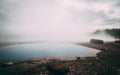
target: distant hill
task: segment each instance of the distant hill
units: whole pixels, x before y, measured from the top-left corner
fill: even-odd
[[[102,33],[105,33],[115,38],[119,38],[120,40],[120,29],[106,29],[102,30],[97,30],[94,32],[93,33],[94,35],[98,35]]]

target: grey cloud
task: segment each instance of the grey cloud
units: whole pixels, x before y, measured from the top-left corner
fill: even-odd
[[[68,10],[69,14],[69,18],[72,20],[70,22],[74,21],[74,22],[83,20],[82,21],[82,22],[91,24],[91,26],[93,22],[97,20],[102,20],[103,22],[109,19],[109,16],[107,15],[106,14],[104,11],[96,11],[92,9],[84,9],[82,10],[76,9],[72,7],[71,6]],[[102,23],[101,22],[101,24],[102,24]]]
[[[106,22],[114,24],[120,24],[120,18],[115,18],[107,20],[106,21]]]
[[[16,7],[17,7],[16,3],[12,2],[9,0],[0,0],[0,25],[1,25],[8,22],[10,19],[11,21],[11,16],[15,15],[12,13],[17,10]]]
[[[51,21],[53,21],[53,23],[58,22],[55,24],[60,23],[62,25],[62,24],[68,24],[68,25],[71,24],[71,25],[75,25],[75,22],[77,25],[82,25],[80,23],[83,22],[83,25],[84,23],[87,23],[88,25],[91,25],[94,24],[95,21],[97,21],[97,20],[101,20],[101,24],[106,24],[106,25],[113,25],[117,23],[120,24],[119,10],[120,11],[120,1],[119,0],[66,0],[67,3],[64,3],[64,0],[62,1],[62,0],[34,0],[33,7],[32,7],[32,10],[34,8],[34,5],[38,5],[38,6],[36,6],[36,9],[33,11],[33,13],[28,12],[30,11],[32,12],[30,9],[29,6],[31,6],[32,3],[33,2],[33,0],[0,0],[0,36],[2,36],[3,39],[5,39],[4,37],[6,37],[7,40],[7,37],[14,38],[18,36],[21,36],[16,32],[16,34],[13,33],[11,32],[10,31],[8,27],[8,30],[7,29],[6,30],[4,29],[5,26],[7,28],[7,26],[12,26],[11,28],[12,28],[11,30],[13,30],[14,31],[14,28],[12,28],[12,27],[15,27],[13,26],[13,23],[14,25],[17,26],[17,24],[15,24],[16,21],[22,22],[18,18],[16,18],[16,15],[19,15],[21,17],[21,14],[19,15],[19,12],[18,12],[19,11],[19,5],[23,8],[23,11],[25,12],[25,14],[22,14],[22,18],[24,19],[24,18],[27,18],[27,21],[29,21],[29,18],[32,18],[33,17],[33,18],[35,18],[34,20],[38,20],[38,21],[41,20],[41,22],[37,22],[40,23],[41,26],[46,24],[47,27],[47,24],[51,23],[52,24]],[[102,4],[105,4],[105,6],[104,7],[97,7],[97,5],[101,4],[102,5]],[[83,3],[83,8],[81,7],[82,9],[77,8],[79,7],[80,4],[79,3],[81,3],[82,6],[82,3]],[[38,16],[40,17],[39,20],[38,19],[36,19],[36,14],[38,14],[37,18],[38,18]],[[75,5],[77,5],[77,4],[74,4],[75,1],[78,1],[76,3],[78,3],[78,6],[75,6]],[[93,5],[96,5],[97,8],[92,7]],[[36,13],[35,15],[35,17],[33,16],[33,13]],[[33,19],[30,19],[30,21],[33,21],[34,22]],[[71,1],[71,4],[69,4],[69,1]],[[29,13],[28,16],[26,16],[27,14],[26,13]],[[99,26],[100,22],[97,23]],[[28,5],[28,8],[26,8],[26,6]],[[32,17],[28,17],[32,15]],[[29,24],[33,22],[30,22],[30,23],[28,22]],[[85,5],[85,8],[84,8],[84,5]],[[24,9],[24,6],[25,6],[25,9]],[[107,7],[110,7],[107,9]],[[99,10],[99,8],[102,8]],[[42,14],[39,14],[39,12]],[[12,24],[9,24],[9,23],[12,23]],[[72,4],[72,2],[74,3]],[[107,7],[105,7],[106,5]],[[27,12],[26,10],[28,10]],[[38,13],[36,13],[38,11]],[[49,17],[48,15],[50,15]],[[60,20],[62,20],[61,22]],[[50,21],[49,23],[48,21]],[[72,22],[73,24],[71,24]],[[35,2],[38,1],[38,2]],[[29,2],[30,2],[30,5]],[[38,3],[38,4],[35,4]],[[53,19],[53,20],[50,19]],[[21,11],[21,9],[20,10]],[[22,27],[22,25],[21,26]]]
[[[0,41],[5,40],[9,39],[8,38],[13,36],[12,33],[9,32],[11,31],[7,30],[10,29],[6,26],[10,26],[10,21],[13,19],[10,17],[14,17],[15,14],[13,13],[18,9],[16,8],[17,6],[16,2],[12,1],[14,0],[0,0]],[[7,28],[7,29],[6,29],[6,28]]]
[[[102,11],[98,11],[98,14],[97,15],[101,16],[102,20],[103,20],[103,24],[109,25],[113,25],[120,24],[120,17],[118,16],[120,16],[119,12],[115,12],[117,11],[115,10],[120,11],[120,0],[84,0],[88,2],[88,1],[93,3],[94,4],[105,3],[109,3],[110,4],[109,8],[110,6],[110,9],[106,9],[106,10],[103,9]],[[107,13],[104,12],[107,11]],[[105,6],[104,8],[106,8]],[[94,16],[95,16],[95,15],[94,14]],[[115,15],[117,16],[114,16]]]

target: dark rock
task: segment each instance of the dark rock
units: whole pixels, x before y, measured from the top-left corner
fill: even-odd
[[[104,41],[102,40],[96,39],[92,39],[91,38],[90,43],[95,44],[104,44]]]
[[[76,57],[77,60],[80,60],[80,57]]]
[[[50,73],[56,75],[66,75],[69,71],[69,66],[65,64],[61,63],[50,63],[47,68]]]
[[[8,62],[3,64],[2,66],[5,67],[14,65],[14,63],[10,61]]]
[[[120,46],[120,40],[116,40],[115,43],[116,45]]]

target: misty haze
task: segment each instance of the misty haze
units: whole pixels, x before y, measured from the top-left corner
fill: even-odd
[[[120,75],[120,33],[120,0],[0,0],[0,75]]]
[[[93,32],[98,29],[103,29],[107,28],[110,29],[115,28],[119,28],[118,24],[114,20],[115,19],[117,18],[117,13],[119,16],[119,12],[117,12],[117,7],[115,11],[111,9],[114,9],[115,7],[110,3],[112,2],[103,3],[98,1],[95,5],[94,2],[89,2],[82,0],[74,0],[76,1],[70,0],[65,0],[61,1],[57,0],[50,0],[52,1],[44,0],[45,1],[39,0],[34,0],[36,1],[30,0],[21,1],[19,0],[1,0],[0,6],[1,11],[0,13],[1,19],[0,17],[1,22],[0,33],[0,41],[4,42],[5,41],[68,41],[77,42],[84,41],[88,40],[87,41],[93,37],[93,35],[89,35]],[[98,37],[101,37],[103,40],[107,37],[104,35],[102,35]],[[113,37],[109,36],[109,40],[113,40]],[[110,20],[112,20],[113,17],[113,20],[112,25]]]

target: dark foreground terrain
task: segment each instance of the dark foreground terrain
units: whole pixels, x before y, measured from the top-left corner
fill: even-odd
[[[116,75],[120,75],[120,47],[116,45],[112,42],[109,42],[102,45],[93,44],[85,43],[78,43],[76,44],[81,45],[97,49],[101,50],[102,51],[98,53],[96,57],[81,57],[83,58],[77,57],[71,57],[63,58],[65,57],[57,58],[38,58],[32,59],[21,61],[2,62],[0,62],[0,75]],[[62,74],[63,70],[65,72]],[[55,73],[58,72],[60,73]]]

